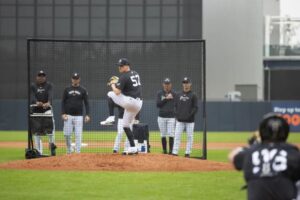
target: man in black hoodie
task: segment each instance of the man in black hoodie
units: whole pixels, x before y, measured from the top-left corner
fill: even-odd
[[[175,141],[172,153],[174,155],[178,155],[180,144],[181,135],[185,128],[187,135],[187,142],[186,146],[185,157],[190,157],[190,155],[192,151],[193,140],[195,115],[196,114],[198,109],[197,102],[197,96],[191,91],[191,87],[192,85],[191,80],[187,77],[185,77],[182,82],[183,90],[183,91],[179,93],[176,97],[175,106],[175,116],[176,120],[175,137]]]
[[[31,88],[31,94],[30,101],[31,99],[31,104],[37,106],[33,109],[37,112],[43,113],[49,110],[51,110],[51,106],[53,97],[53,93],[52,90],[53,86],[52,83],[48,82],[46,77],[46,73],[42,70],[40,70],[36,75],[36,79],[35,83],[32,83]],[[47,134],[49,139],[49,148],[52,156],[56,156],[55,133],[55,125],[54,120],[52,117],[53,128],[52,132],[53,133]],[[35,146],[37,150],[38,150],[40,154],[43,154],[43,150],[42,135],[36,134],[34,134]]]

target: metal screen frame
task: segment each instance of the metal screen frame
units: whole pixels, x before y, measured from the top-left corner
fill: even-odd
[[[206,105],[206,40],[196,39],[173,40],[85,40],[63,39],[48,39],[32,38],[28,38],[27,41],[27,90],[28,103],[27,105],[28,109],[27,113],[28,125],[28,149],[33,149],[33,141],[31,132],[30,117],[30,92],[31,94],[30,88],[31,82],[30,78],[31,70],[31,59],[30,48],[32,42],[68,42],[97,43],[182,43],[189,43],[198,42],[202,43],[203,52],[202,67],[202,94],[201,93],[202,99],[201,98],[202,104],[203,132],[202,149],[202,155],[198,158],[206,160],[207,158],[207,128]]]

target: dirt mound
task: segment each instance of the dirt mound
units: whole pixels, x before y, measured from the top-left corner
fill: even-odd
[[[163,171],[167,172],[182,171],[206,171],[229,170],[233,170],[232,166],[228,163],[188,158],[159,154],[142,154],[130,156],[125,156],[117,154],[93,154],[89,153],[87,154],[76,154],[42,158],[27,160],[14,161],[0,164],[0,168],[5,169],[20,169],[43,170],[61,170],[84,171]]]

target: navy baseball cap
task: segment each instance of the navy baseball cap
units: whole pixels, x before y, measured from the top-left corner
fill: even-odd
[[[72,74],[72,79],[75,79],[76,80],[80,78],[79,74],[76,72]]]
[[[186,77],[184,77],[182,81],[182,83],[191,83],[191,82],[190,78]]]
[[[170,78],[165,78],[163,81],[164,84],[170,84],[171,82]]]
[[[130,63],[127,58],[120,58],[118,61],[117,66],[131,65],[130,64]]]
[[[38,71],[37,76],[46,76],[46,74],[43,70],[39,70],[41,71]]]

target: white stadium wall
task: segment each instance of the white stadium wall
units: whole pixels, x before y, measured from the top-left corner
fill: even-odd
[[[229,91],[235,90],[235,85],[257,85],[257,100],[263,99],[263,30],[264,16],[265,12],[271,12],[270,10],[276,10],[276,6],[273,0],[268,0],[269,2],[258,0],[203,0],[203,37],[207,42],[207,96],[208,100],[224,100],[224,95]]]

